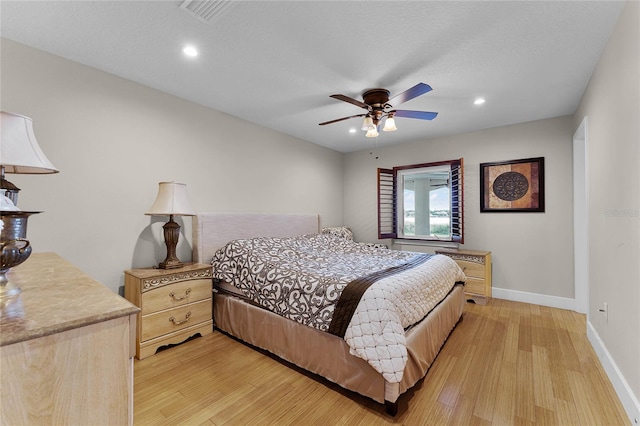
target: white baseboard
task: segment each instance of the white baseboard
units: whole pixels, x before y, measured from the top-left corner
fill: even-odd
[[[492,287],[492,296],[499,299],[528,303],[557,308],[562,309],[575,310],[576,304],[575,299],[525,292],[513,290],[503,289]]]
[[[587,321],[587,336],[618,396],[630,420],[630,424],[635,425],[640,425],[640,403],[638,399],[634,394],[609,352],[590,321]]]
[[[640,425],[640,403],[636,397],[597,333],[591,322],[587,320],[587,336],[618,396],[630,420],[630,425]],[[552,296],[498,288],[492,288],[492,296],[496,298],[551,307],[576,311],[576,300],[574,299]]]

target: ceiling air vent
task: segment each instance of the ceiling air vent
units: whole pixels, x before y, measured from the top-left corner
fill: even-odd
[[[229,0],[184,0],[180,6],[184,10],[191,15],[204,23],[211,24],[215,18],[217,16],[233,2]]]

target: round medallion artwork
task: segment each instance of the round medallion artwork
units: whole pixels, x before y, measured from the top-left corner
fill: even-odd
[[[494,180],[493,187],[493,192],[501,199],[507,201],[514,201],[523,197],[527,192],[529,188],[529,183],[527,178],[519,172],[506,172],[500,175]]]

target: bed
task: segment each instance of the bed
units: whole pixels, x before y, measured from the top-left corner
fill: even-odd
[[[355,323],[365,297],[346,320],[348,326],[341,327],[341,333],[329,332],[320,326],[314,327],[272,312],[255,301],[248,300],[246,294],[233,287],[233,280],[214,280],[214,323],[216,328],[247,343],[270,352],[306,370],[319,375],[347,389],[358,393],[385,405],[388,413],[395,416],[398,409],[398,397],[424,377],[451,332],[461,318],[465,301],[463,289],[464,276],[455,263],[445,256],[423,255],[414,257],[400,267],[413,262],[417,264],[407,267],[408,271],[389,273],[383,278],[378,277],[364,295],[380,290],[388,280],[395,280],[399,277],[419,275],[427,265],[450,262],[456,270],[446,271],[447,277],[455,276],[455,281],[428,309],[428,314],[416,323],[401,330],[400,346],[384,349],[353,346],[355,341],[363,342],[353,330]],[[227,263],[220,263],[221,252],[234,252],[227,243],[259,237],[276,237],[278,242],[294,240],[303,235],[313,238],[321,238],[334,232],[321,232],[318,215],[300,214],[248,214],[200,213],[193,218],[193,261],[210,264],[218,252],[216,263],[220,269],[230,269]],[[375,255],[386,249],[368,245]],[[385,322],[383,340],[389,340]],[[402,361],[399,360],[398,347],[402,349]],[[323,244],[328,240],[314,240]],[[267,239],[257,238],[261,243]],[[245,276],[238,281],[248,280]]]

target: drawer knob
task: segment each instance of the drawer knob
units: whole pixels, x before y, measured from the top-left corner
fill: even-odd
[[[190,311],[186,313],[185,318],[184,320],[176,320],[175,317],[170,317],[169,320],[171,322],[175,325],[179,325],[187,322],[189,319],[191,315],[191,313]]]
[[[188,297],[191,291],[191,288],[189,288],[185,291],[185,295],[177,298],[174,292],[170,292],[169,295],[171,298],[177,301],[183,300],[184,299]]]

